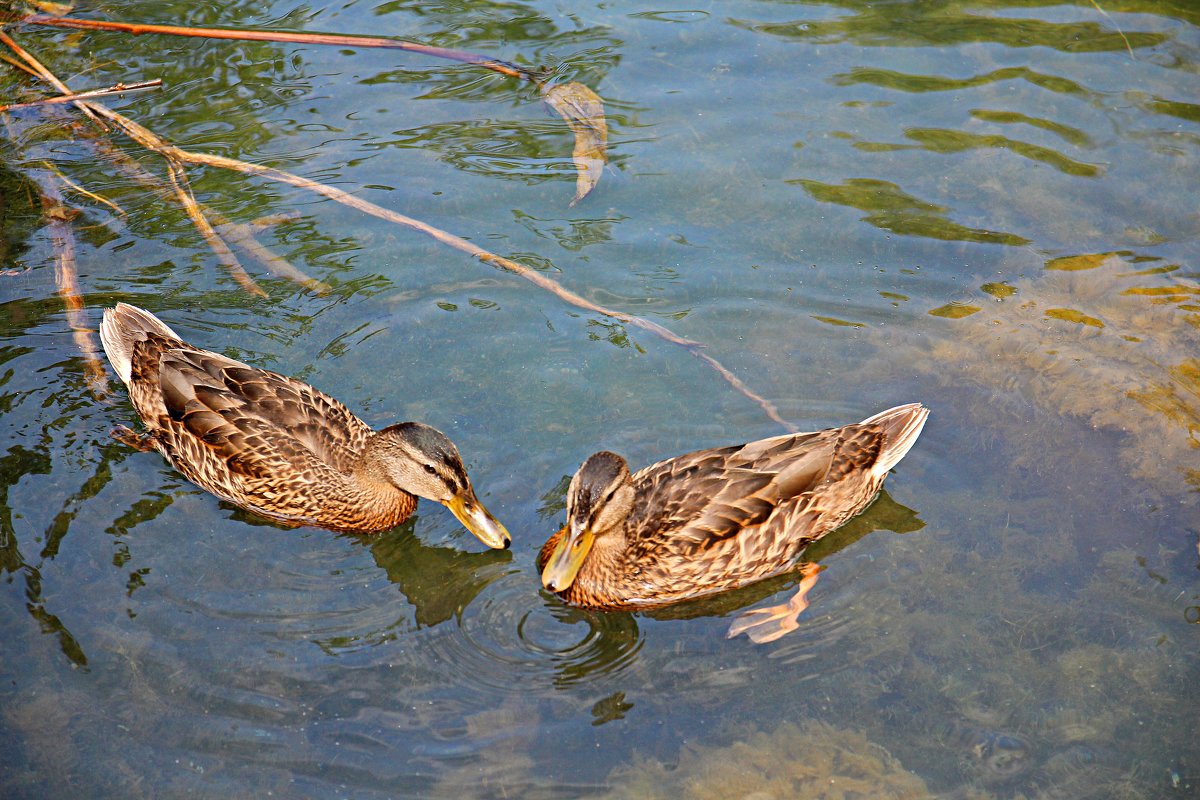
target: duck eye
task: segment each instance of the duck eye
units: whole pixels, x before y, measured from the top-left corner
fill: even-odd
[[[423,467],[426,472],[431,475],[437,475],[436,469],[430,464],[425,464]]]

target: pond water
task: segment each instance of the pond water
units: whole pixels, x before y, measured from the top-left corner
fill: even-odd
[[[613,448],[637,467],[682,451],[780,434],[780,424],[688,350],[590,310],[406,228],[271,180],[192,164],[189,187],[215,219],[254,225],[256,241],[328,290],[273,276],[243,243],[233,248],[267,297],[245,291],[167,194],[165,161],[116,132],[101,134],[67,105],[6,113],[0,154],[0,795],[7,797],[996,797],[1200,797],[1200,206],[1200,10],[1187,0],[730,2],[647,6],[644,2],[381,3],[90,3],[79,16],[125,21],[382,35],[477,52],[591,86],[605,102],[609,162],[593,192],[574,206],[573,133],[528,84],[474,66],[406,52],[12,27],[8,31],[76,91],[161,77],[164,87],[104,101],[183,149],[279,167],[420,220],[526,265],[595,303],[656,322],[694,341],[800,430],[849,423],[903,401],[927,404],[931,422],[873,507],[812,550],[824,569],[799,630],[768,646],[723,637],[732,614],[790,596],[793,577],[655,614],[582,613],[541,590],[533,559],[562,519],[566,479],[591,451]],[[194,344],[312,382],[378,426],[410,418],[438,426],[458,444],[481,498],[515,536],[510,552],[487,551],[441,507],[427,502],[400,528],[372,538],[272,526],[194,488],[160,458],[111,441],[110,428],[135,420],[124,387],[89,373],[86,329],[117,300],[148,307]],[[19,102],[46,95],[33,77],[0,64],[0,97]],[[73,316],[61,291],[64,251],[72,251],[83,308]],[[43,195],[69,213],[43,215]]]

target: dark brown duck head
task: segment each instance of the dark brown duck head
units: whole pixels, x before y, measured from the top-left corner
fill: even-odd
[[[415,422],[404,422],[381,429],[371,438],[363,457],[363,471],[374,479],[384,481],[407,493],[438,502],[446,506],[467,529],[489,547],[500,549],[509,547],[512,539],[507,531],[477,499],[457,449],[450,439],[433,427]]]
[[[574,476],[567,492],[567,521],[566,532],[546,560],[542,573],[542,584],[551,591],[560,592],[571,586],[583,564],[598,542],[621,531],[633,507],[635,494],[628,466],[623,458],[611,452],[603,451],[589,456]]]

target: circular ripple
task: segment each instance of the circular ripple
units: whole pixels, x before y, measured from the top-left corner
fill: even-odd
[[[490,585],[461,615],[457,625],[441,626],[436,637],[428,643],[431,656],[448,665],[452,664],[457,675],[475,687],[508,692],[515,684],[531,688],[550,688],[591,676],[617,673],[634,661],[643,639],[632,615],[619,613],[590,614],[563,606],[558,600],[530,592],[526,575],[512,574]]]

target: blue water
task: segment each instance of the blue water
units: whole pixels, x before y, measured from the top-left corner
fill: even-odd
[[[733,613],[789,597],[791,578],[655,614],[582,613],[541,590],[533,558],[561,521],[565,479],[595,449],[616,449],[635,467],[691,449],[776,435],[782,427],[688,350],[563,299],[418,233],[281,183],[191,164],[190,189],[215,216],[256,227],[257,241],[329,289],[320,293],[273,274],[236,242],[233,249],[269,297],[254,297],[230,277],[177,204],[144,183],[127,158],[163,185],[165,161],[117,133],[100,134],[68,106],[5,113],[0,183],[0,795],[7,797],[637,797],[818,796],[850,785],[864,797],[1200,797],[1200,572],[1200,277],[1196,191],[1200,145],[1200,14],[1187,3],[733,2],[697,7],[572,2],[261,6],[102,2],[77,15],[126,21],[383,35],[477,52],[590,86],[605,102],[609,163],[592,194],[574,206],[573,133],[528,84],[464,64],[394,51],[13,28],[12,35],[76,90],[162,77],[164,88],[104,101],[179,147],[284,169],[425,222],[534,269],[594,303],[650,320],[696,342],[792,425],[809,430],[858,420],[896,403],[921,401],[933,410],[927,429],[869,511],[813,550],[824,569],[798,631],[769,646],[723,638]],[[458,444],[480,497],[515,536],[511,552],[487,551],[440,506],[424,502],[411,522],[375,538],[273,527],[194,488],[160,458],[111,441],[109,429],[135,418],[113,373],[98,391],[59,289],[71,246],[85,329],[118,300],[150,308],[192,343],[314,383],[378,426],[410,418],[438,426]],[[46,89],[0,64],[0,101],[34,100]],[[42,195],[80,212],[58,227],[45,223]]]

